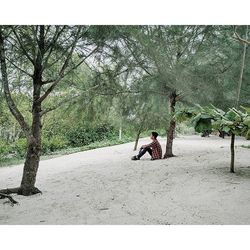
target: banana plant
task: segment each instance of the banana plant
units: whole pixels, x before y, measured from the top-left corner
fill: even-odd
[[[212,105],[207,106],[203,107],[199,105],[194,106],[196,107],[190,108],[185,108],[176,112],[174,117],[180,122],[184,121],[189,120],[194,127],[196,132],[200,133],[206,130],[211,131],[217,131],[224,132],[228,133],[231,137],[231,145],[230,147],[231,151],[231,155],[230,172],[234,173],[235,171],[234,167],[235,157],[235,148],[234,144],[236,135],[245,135],[245,136],[249,133],[250,129],[250,108],[246,107],[241,107],[243,111],[233,108],[229,108],[227,112],[224,111]]]

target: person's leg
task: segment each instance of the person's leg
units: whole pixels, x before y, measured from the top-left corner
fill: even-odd
[[[147,151],[150,155],[152,158],[152,150],[149,146],[149,148],[147,148]]]
[[[141,159],[140,158],[147,152],[152,156],[152,149],[149,147],[145,147],[147,148],[141,148],[138,155],[137,154],[137,158]]]
[[[149,147],[145,147],[147,148],[140,148],[139,154],[136,156],[134,156],[130,159],[135,160],[140,160],[140,159],[147,151],[152,157],[152,149]]]

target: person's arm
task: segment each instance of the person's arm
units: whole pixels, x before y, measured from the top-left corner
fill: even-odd
[[[152,142],[146,145],[142,145],[142,148],[151,147],[154,145],[155,141]]]

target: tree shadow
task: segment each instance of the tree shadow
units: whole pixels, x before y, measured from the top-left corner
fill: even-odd
[[[246,179],[250,179],[250,166],[246,166],[248,167],[240,167],[236,169],[234,174],[238,177]]]

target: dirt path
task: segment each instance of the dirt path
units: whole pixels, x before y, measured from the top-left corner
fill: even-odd
[[[131,161],[133,143],[126,144],[77,153],[48,160],[41,161],[36,185],[43,191],[43,195],[38,195],[31,197],[14,196],[21,204],[12,208],[5,200],[0,200],[0,224],[250,224],[250,150],[237,146],[236,151],[236,174],[229,173],[230,142],[228,138],[223,140],[217,137],[203,138],[196,136],[186,136],[177,138],[174,143],[174,153],[179,156],[166,160],[150,161],[148,156],[139,161]],[[0,168],[0,188],[13,187],[20,183],[22,166]],[[250,144],[250,143],[238,137],[235,145]],[[144,144],[150,141],[143,139],[138,144]],[[165,148],[165,139],[159,139]]]

